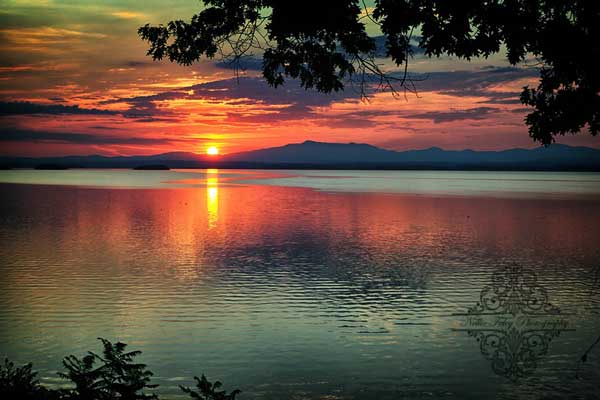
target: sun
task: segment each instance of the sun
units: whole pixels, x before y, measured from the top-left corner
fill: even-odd
[[[215,146],[211,146],[206,149],[206,154],[211,155],[218,155],[219,153],[219,149]]]

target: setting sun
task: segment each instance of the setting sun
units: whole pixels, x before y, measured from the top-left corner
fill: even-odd
[[[209,155],[217,155],[219,154],[219,150],[218,148],[214,146],[211,146],[207,148],[206,153]]]

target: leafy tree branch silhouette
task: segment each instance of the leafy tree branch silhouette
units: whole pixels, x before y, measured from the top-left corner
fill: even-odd
[[[409,62],[415,51],[414,43],[429,56],[449,55],[468,60],[474,57],[487,57],[505,48],[508,61],[514,65],[524,62],[530,56],[536,57],[540,75],[539,85],[534,88],[524,87],[520,97],[522,103],[533,108],[525,120],[532,139],[546,145],[552,143],[556,135],[573,134],[585,130],[597,136],[600,124],[600,78],[597,72],[597,61],[600,57],[600,3],[596,0],[472,0],[458,1],[436,0],[375,0],[375,7],[368,7],[363,0],[307,0],[300,2],[284,0],[204,0],[205,8],[188,21],[177,20],[156,26],[146,25],[139,28],[138,33],[150,46],[147,54],[156,60],[167,59],[180,64],[189,65],[204,58],[218,58],[232,64],[237,69],[244,58],[256,54],[262,55],[262,73],[269,85],[279,87],[289,78],[298,79],[303,87],[327,93],[343,90],[347,83],[359,88],[361,96],[365,96],[369,88],[391,91],[397,97],[400,91],[417,93],[416,78],[409,73]],[[401,72],[386,72],[380,64],[374,40],[365,30],[365,20],[378,25],[385,38],[385,56],[394,62]],[[412,36],[415,31],[420,31],[419,37]]]

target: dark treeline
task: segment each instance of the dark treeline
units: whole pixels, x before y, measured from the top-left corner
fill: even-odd
[[[151,383],[152,372],[144,364],[133,362],[142,351],[126,351],[127,344],[121,342],[113,343],[103,338],[99,338],[103,346],[102,354],[91,352],[81,358],[71,355],[65,357],[62,363],[65,370],[57,374],[69,384],[66,388],[54,389],[41,385],[31,363],[18,368],[9,360],[5,358],[4,365],[0,365],[0,399],[49,400],[130,400],[160,399],[154,391],[159,385]],[[217,381],[212,384],[203,374],[200,378],[194,377],[196,384],[195,388],[179,386],[181,390],[193,399],[210,400],[234,400],[241,391],[237,389],[229,393],[221,389],[221,383]]]

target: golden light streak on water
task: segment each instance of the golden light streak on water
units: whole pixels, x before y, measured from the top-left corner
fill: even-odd
[[[207,184],[206,190],[207,202],[206,200],[207,208],[207,217],[209,230],[215,228],[217,224],[219,215],[218,181],[218,169],[208,169],[207,171],[206,186]]]

